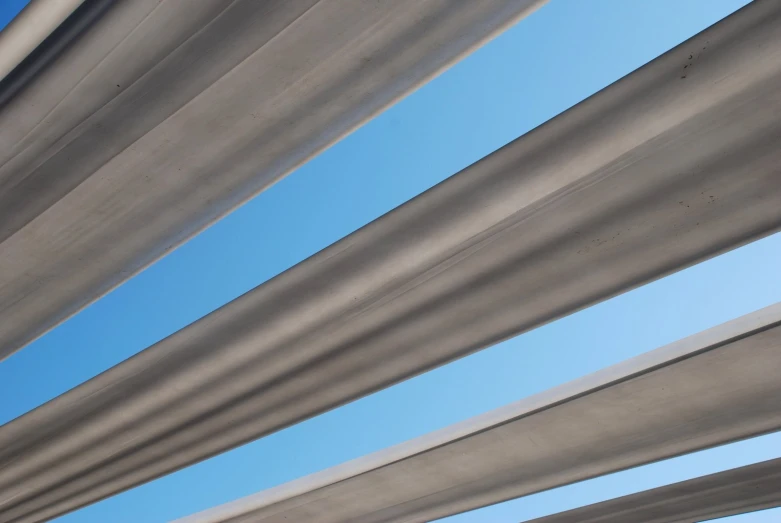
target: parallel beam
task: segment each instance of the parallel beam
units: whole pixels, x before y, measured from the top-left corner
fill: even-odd
[[[781,96],[781,3],[770,0],[755,3],[485,159],[213,313],[75,389],[0,428],[0,521],[37,521],[83,505],[235,447],[594,303],[780,229],[781,223]]]
[[[781,506],[781,459],[775,459],[650,490],[534,520],[526,523],[694,523]]]
[[[781,303],[487,414],[409,442],[184,519],[178,523],[249,523],[316,522],[406,523],[423,522],[659,460],[781,429]],[[631,517],[618,520],[635,523],[642,520]]]
[[[36,79],[40,73],[55,62],[61,54],[71,46],[117,2],[117,0],[85,0],[71,14],[8,74],[0,82],[0,115],[2,115],[2,109],[16,96]],[[17,120],[13,125],[20,125]],[[37,23],[34,19],[29,23]]]
[[[489,38],[541,5],[546,0],[337,0],[127,0],[107,2],[90,0],[89,14],[100,13],[100,18],[66,46],[55,46],[58,56],[25,85],[40,64],[9,82],[0,83],[0,357],[6,357],[102,295],[277,180]]]
[[[16,67],[82,4],[84,0],[31,0],[7,26],[0,31],[0,80],[2,80]]]

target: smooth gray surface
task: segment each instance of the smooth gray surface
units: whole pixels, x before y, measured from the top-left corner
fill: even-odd
[[[39,45],[6,76],[0,82],[0,108],[4,107],[18,94],[35,80],[41,72],[54,62],[76,41],[105,14],[107,10],[116,5],[116,0],[86,0],[69,16]]]
[[[0,81],[4,78],[16,67],[82,4],[83,0],[30,0],[27,4],[0,32]]]
[[[584,377],[457,425],[179,521],[183,523],[265,523],[297,522],[338,523],[423,522],[639,465],[781,429],[781,303]],[[640,522],[631,517],[621,522]]]
[[[781,459],[775,459],[674,484],[534,520],[528,523],[693,523],[781,506]]]
[[[781,3],[770,0],[756,3],[436,187],[220,309],[130,359],[0,429],[0,521],[34,521],[72,509],[245,443],[668,273],[780,229],[781,220]]]
[[[281,177],[498,32],[538,7],[545,0],[262,0],[118,0],[33,81],[0,109],[0,359],[10,354],[82,308]]]

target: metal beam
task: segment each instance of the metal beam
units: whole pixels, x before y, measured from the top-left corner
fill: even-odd
[[[235,447],[769,233],[781,228],[781,97],[781,2],[758,1],[565,113],[337,243],[186,328],[71,391],[0,428],[0,521],[35,521],[65,512]]]
[[[479,417],[411,441],[178,521],[182,523],[281,523],[286,521],[328,523],[401,523],[424,522],[628,468],[781,429],[781,312],[781,304],[770,307]],[[640,522],[632,516],[619,521]]]
[[[694,523],[777,507],[781,506],[781,459],[775,459],[682,482],[533,520],[526,523]]]
[[[378,2],[373,0],[167,0],[99,1],[91,1],[88,15],[101,15],[65,46],[57,45],[21,77],[0,84],[0,113],[0,360],[11,354],[102,295],[283,176],[488,39],[538,7],[546,0],[399,0]]]

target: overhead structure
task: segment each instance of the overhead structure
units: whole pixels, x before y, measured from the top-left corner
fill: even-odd
[[[71,391],[0,428],[0,521],[35,521],[61,514],[235,447],[592,304],[781,229],[781,103],[781,3],[769,0],[756,2],[561,115],[388,214],[195,323]]]
[[[485,41],[541,5],[545,0],[398,0],[382,2],[371,0],[131,0],[87,0],[58,42],[51,43],[39,61],[0,84],[0,359],[7,357],[274,182]],[[14,49],[0,48],[0,58]]]
[[[32,42],[49,33],[26,57],[11,41],[0,42],[0,53],[15,49],[14,58],[4,54],[8,66],[22,58],[20,62],[4,76],[0,80],[0,111],[35,80],[41,72],[54,62],[110,8],[116,4],[118,0],[34,0],[14,19],[13,26],[17,35]],[[35,105],[41,100],[31,101],[33,112]],[[11,122],[12,126],[20,122]],[[4,33],[0,33],[1,41]]]
[[[30,0],[27,4],[6,27],[0,30],[0,82],[22,62],[48,37],[82,4],[85,0]]]
[[[755,511],[781,507],[781,459],[775,459],[682,482],[576,509],[526,522],[533,523],[697,523]]]
[[[770,307],[495,411],[414,440],[178,521],[182,523],[280,523],[289,521],[327,523],[402,523],[425,522],[590,478],[781,429],[781,379],[781,304]],[[627,517],[608,521],[640,523],[644,519]],[[589,519],[561,520],[586,523]],[[778,500],[781,495],[777,490],[771,498]]]

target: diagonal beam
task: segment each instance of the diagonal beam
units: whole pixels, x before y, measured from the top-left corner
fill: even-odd
[[[223,452],[634,287],[778,230],[781,225],[781,101],[781,3],[769,0],[754,3],[558,117],[344,239],[152,347],[0,429],[0,521],[40,521]]]
[[[678,483],[533,520],[526,523],[694,523],[777,507],[781,507],[781,459],[775,459]]]
[[[87,11],[101,13],[72,43],[52,46],[59,54],[39,72],[40,62],[20,76],[0,83],[0,359],[8,356],[122,282],[280,178],[544,2],[540,0],[338,0],[137,0],[112,2],[88,1]]]
[[[316,522],[407,523],[428,521],[617,471],[781,429],[781,379],[781,303],[584,377],[452,427],[181,520],[177,523],[249,523]],[[641,518],[621,517],[612,521],[641,523]],[[563,521],[591,522],[577,517]]]
[[[62,1],[42,0],[30,0],[28,4],[23,8],[9,24],[0,31],[0,82],[12,71],[50,35],[82,4],[84,0],[66,0]]]

